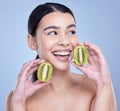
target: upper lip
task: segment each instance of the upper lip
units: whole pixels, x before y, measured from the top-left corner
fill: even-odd
[[[64,55],[62,56],[67,55],[71,55],[69,54],[73,51],[70,49],[66,49],[62,50],[64,49],[58,49],[60,50],[56,50],[52,52],[52,54],[57,55]]]

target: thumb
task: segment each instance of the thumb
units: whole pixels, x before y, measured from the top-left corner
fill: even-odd
[[[78,65],[73,62],[72,63],[73,67],[74,66],[85,74],[88,74],[87,66],[79,65]]]
[[[34,83],[34,89],[32,90],[36,90],[35,91],[45,86],[46,85],[51,83],[51,81],[47,82],[43,82],[37,81]]]
[[[42,87],[50,83],[52,82],[50,81],[46,82],[42,82],[38,80],[34,83],[34,84],[39,87]]]

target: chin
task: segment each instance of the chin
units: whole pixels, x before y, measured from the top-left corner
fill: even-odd
[[[65,71],[70,69],[70,64],[68,63],[64,63],[58,62],[60,63],[54,64],[54,68],[57,70],[61,71]]]

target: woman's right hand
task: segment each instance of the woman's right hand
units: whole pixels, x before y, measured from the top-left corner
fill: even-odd
[[[51,82],[44,83],[39,81],[33,82],[31,82],[29,78],[30,78],[31,74],[33,74],[37,69],[40,63],[41,64],[43,61],[44,63],[44,60],[36,59],[38,60],[34,60],[24,64],[20,73],[18,77],[18,79],[16,87],[13,92],[12,97],[12,101],[10,102],[15,102],[17,101],[20,105],[20,103],[25,104],[26,99],[32,95],[34,93],[40,88],[50,83]]]

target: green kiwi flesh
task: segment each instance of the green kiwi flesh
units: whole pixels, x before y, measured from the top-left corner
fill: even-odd
[[[40,64],[37,71],[37,76],[38,80],[39,80],[43,82],[47,82],[51,79],[53,71],[53,67],[50,63],[46,62],[44,62]]]
[[[73,59],[74,57],[74,62],[78,65],[82,65],[86,64],[86,63],[88,59],[88,51],[86,47],[82,45],[83,46],[76,46],[74,49],[74,53],[73,51],[74,56]]]

